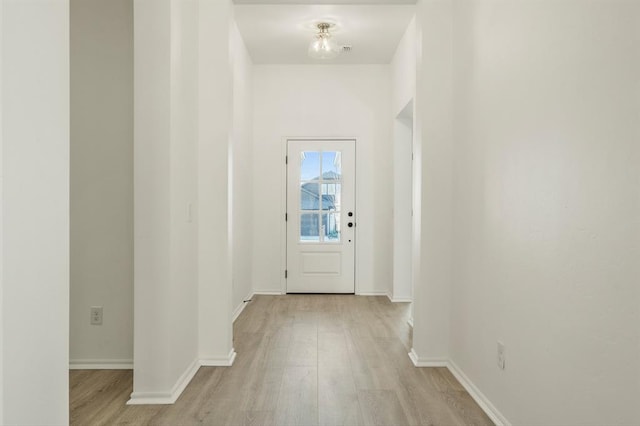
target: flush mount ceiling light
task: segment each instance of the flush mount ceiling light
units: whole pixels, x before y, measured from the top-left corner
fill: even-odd
[[[317,23],[318,32],[311,43],[308,50],[308,54],[311,58],[318,59],[331,59],[337,57],[341,51],[341,47],[339,46],[331,39],[332,37],[328,30],[335,25],[325,22]]]

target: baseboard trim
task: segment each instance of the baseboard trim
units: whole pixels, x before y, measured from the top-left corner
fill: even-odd
[[[448,360],[443,358],[422,358],[416,353],[415,349],[412,348],[408,355],[411,360],[416,367],[447,367]]]
[[[227,357],[214,358],[200,359],[199,364],[200,366],[215,367],[228,367],[232,366],[234,362],[236,357],[236,353],[234,349],[232,349]]]
[[[287,294],[280,291],[255,291],[254,290],[253,295],[267,295],[271,296]]]
[[[126,404],[129,405],[163,405],[174,404],[195,375],[200,367],[200,363],[198,360],[194,360],[179,378],[169,393],[161,392],[133,392]]]
[[[72,370],[133,370],[133,359],[69,359],[69,369]]]
[[[244,299],[236,308],[233,313],[232,321],[235,322],[240,315],[244,310],[249,302],[252,298],[254,294],[253,292],[250,292]]]
[[[409,298],[394,298],[391,294],[387,293],[387,296],[389,300],[393,303],[411,303],[413,299]]]
[[[387,293],[382,291],[383,292],[359,292],[355,294],[358,296],[387,296],[388,298],[388,294]]]
[[[420,358],[413,347],[411,351],[408,355],[416,367],[446,367],[450,372],[469,394],[489,418],[493,421],[496,426],[513,426],[507,419],[491,402],[453,361],[449,359],[430,359]]]
[[[511,426],[511,424],[502,413],[501,414],[491,402],[463,372],[451,359],[448,363],[447,367],[451,373],[461,384],[492,421],[498,426]]]

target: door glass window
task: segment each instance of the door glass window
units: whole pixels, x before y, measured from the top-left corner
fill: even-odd
[[[302,182],[300,188],[300,209],[304,211],[318,211],[320,207],[320,184],[317,182]]]
[[[301,181],[317,180],[321,170],[320,161],[320,152],[313,152],[305,151],[301,153]]]
[[[303,242],[320,242],[319,221],[319,216],[315,213],[304,213],[300,215],[300,227],[301,231],[300,240]]]
[[[334,243],[341,241],[341,230],[340,226],[341,210],[341,151],[305,151],[301,153],[300,180],[300,241],[305,243],[312,242],[319,243],[323,242]]]

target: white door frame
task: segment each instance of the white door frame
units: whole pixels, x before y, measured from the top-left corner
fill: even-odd
[[[355,141],[355,169],[354,173],[355,179],[355,211],[359,213],[358,194],[358,157],[357,153],[358,149],[358,137],[347,137],[343,136],[337,137],[310,137],[306,136],[304,137],[283,137],[281,144],[282,153],[281,190],[280,234],[281,248],[281,294],[287,294],[287,282],[285,276],[285,271],[287,268],[287,224],[285,220],[285,216],[287,212],[287,167],[286,160],[288,149],[288,141]],[[359,274],[358,249],[359,229],[356,224],[355,231],[354,264],[354,284],[355,294],[359,295],[359,282],[358,278]]]

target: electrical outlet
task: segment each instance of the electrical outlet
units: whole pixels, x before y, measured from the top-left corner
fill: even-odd
[[[91,325],[102,325],[103,323],[103,307],[101,306],[92,306],[90,309],[90,321]]]
[[[497,364],[500,369],[503,370],[505,369],[506,353],[506,349],[504,343],[498,340],[497,345]]]

